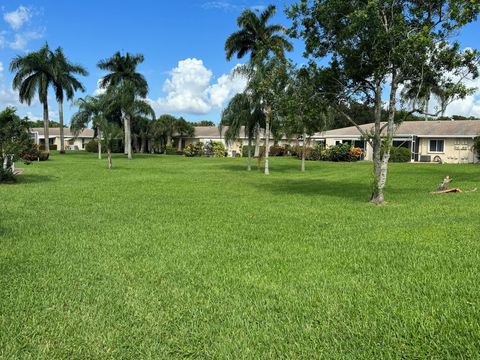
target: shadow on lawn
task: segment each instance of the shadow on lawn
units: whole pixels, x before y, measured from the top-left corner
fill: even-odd
[[[364,203],[368,201],[370,194],[370,186],[368,183],[331,181],[324,179],[275,179],[266,183],[254,184],[263,191],[268,191],[276,195],[280,195],[284,194],[289,195],[298,195],[313,196],[317,195],[330,196],[349,199],[355,201]]]

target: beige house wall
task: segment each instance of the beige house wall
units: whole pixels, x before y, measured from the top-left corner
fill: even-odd
[[[453,163],[457,164],[462,163],[474,163],[478,162],[474,152],[472,149],[473,145],[473,139],[469,138],[420,138],[419,156],[426,155],[431,156],[432,161],[437,156],[441,158],[442,162],[447,163]],[[430,151],[430,140],[438,140],[444,140],[444,151],[439,153]]]

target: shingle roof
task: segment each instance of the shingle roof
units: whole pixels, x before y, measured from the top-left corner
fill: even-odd
[[[79,133],[77,137],[92,138],[94,137],[94,130],[92,129],[88,129],[88,128],[83,130]],[[60,136],[60,128],[58,127],[51,127],[53,128],[49,128],[49,135],[50,137],[55,136],[55,137]],[[44,136],[44,128],[31,128],[30,131],[33,132],[38,132],[39,137],[40,136]],[[64,136],[67,137],[74,137],[74,135],[70,129],[68,128],[64,128]]]
[[[457,120],[455,121],[405,121],[398,126],[395,133],[396,136],[406,136],[415,135],[419,137],[474,137],[480,135],[480,120]],[[315,137],[343,137],[341,136],[352,137],[361,136],[360,132],[355,126],[331,130],[315,134]],[[374,126],[373,122],[359,126],[362,130],[367,131],[372,130]]]

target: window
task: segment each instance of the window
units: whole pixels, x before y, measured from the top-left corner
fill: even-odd
[[[429,152],[439,153],[443,153],[444,151],[444,140],[440,140],[436,139],[437,140],[430,140],[429,145]]]
[[[358,148],[362,148],[360,149],[365,150],[365,141],[363,140],[355,140],[353,146]]]

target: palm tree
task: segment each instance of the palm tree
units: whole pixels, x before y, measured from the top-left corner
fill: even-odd
[[[54,77],[53,86],[54,88],[59,110],[60,136],[60,153],[65,153],[64,144],[64,129],[63,106],[64,96],[68,100],[72,100],[76,91],[80,90],[84,93],[85,89],[83,85],[74,75],[77,74],[84,76],[88,76],[88,73],[86,69],[79,65],[73,64],[66,58],[61,47],[58,47],[52,55],[52,60]]]
[[[250,52],[250,60],[249,64],[238,69],[238,72],[246,75],[249,81],[247,88],[247,92],[259,99],[265,118],[265,174],[269,175],[269,140],[272,122],[274,114],[274,94],[276,91],[275,87],[281,83],[275,80],[275,76],[279,75],[277,70],[285,63],[285,51],[289,51],[293,50],[293,46],[286,38],[286,29],[280,25],[267,25],[268,21],[274,16],[276,10],[275,6],[270,5],[263,12],[259,14],[251,10],[246,10],[238,17],[237,22],[240,30],[230,35],[227,39],[225,45],[226,57],[229,61],[235,53],[240,59]]]
[[[116,88],[122,88],[121,93],[121,98],[124,125],[125,145],[125,151],[130,161],[132,158],[132,149],[131,126],[132,114],[127,110],[135,101],[137,97],[145,98],[148,92],[148,85],[145,77],[136,70],[137,66],[145,60],[142,54],[133,55],[128,53],[124,56],[117,52],[112,57],[100,61],[97,65],[101,70],[111,71],[100,80],[100,87],[109,90]]]
[[[182,151],[182,138],[185,137],[193,137],[195,132],[195,129],[193,125],[192,125],[188,122],[182,117],[180,117],[180,118],[176,120],[175,125],[174,124],[175,131],[178,135],[179,136],[177,146],[177,150],[178,152]]]
[[[91,124],[95,130],[98,140],[98,156],[100,160],[102,158],[101,153],[102,155],[101,141],[102,135],[100,123],[100,118],[104,116],[103,112],[106,108],[103,96],[96,97],[89,96],[76,100],[74,104],[78,106],[78,111],[71,117],[71,128],[74,133],[77,133]]]
[[[276,9],[275,5],[270,5],[260,14],[249,9],[243,11],[237,20],[237,24],[240,29],[229,36],[226,41],[225,46],[226,57],[228,61],[236,54],[238,59],[242,58],[249,52],[251,60],[257,57],[264,58],[268,57],[270,51],[276,56],[280,58],[284,58],[284,51],[293,51],[293,45],[285,38],[286,30],[283,26],[277,24],[273,25],[267,25],[268,21],[275,15]]]
[[[261,127],[264,122],[264,117],[259,104],[250,96],[246,93],[239,93],[232,98],[226,108],[223,110],[222,115],[221,126],[227,126],[229,127],[225,134],[225,139],[227,143],[234,141],[239,137],[242,127],[248,139],[248,156],[247,171],[251,171],[252,155],[252,146],[253,138],[258,134],[257,129]]]
[[[51,56],[51,52],[47,43],[39,50],[28,54],[24,56],[17,55],[10,63],[10,71],[15,72],[15,74],[12,85],[14,90],[18,90],[20,102],[30,105],[35,96],[38,96],[40,102],[43,106],[43,117],[45,141],[45,151],[50,152],[49,141],[49,121],[48,98],[48,87],[54,83],[54,73]]]

